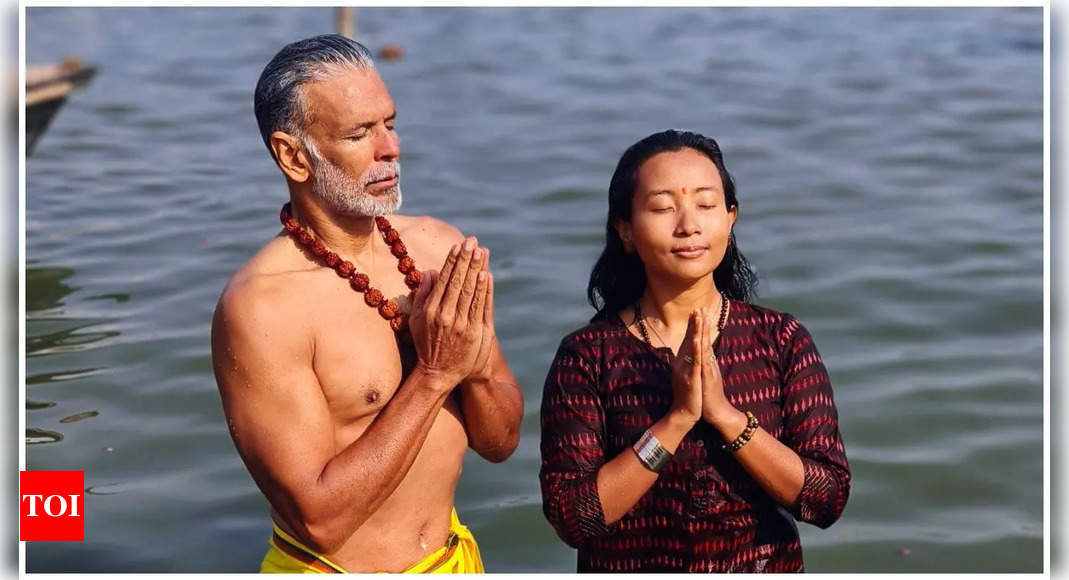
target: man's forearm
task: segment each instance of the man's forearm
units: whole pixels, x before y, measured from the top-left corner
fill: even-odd
[[[314,491],[309,494],[308,509],[301,514],[309,535],[323,548],[337,548],[377,510],[403,480],[421,450],[428,433],[449,394],[448,388],[437,376],[424,373],[417,368],[404,382],[363,434],[326,463],[317,480]]]
[[[516,448],[519,438],[519,428],[523,410],[522,392],[509,372],[507,377],[479,378],[471,378],[464,381],[459,388],[462,409],[471,447],[481,456],[491,462],[501,462],[508,458]]]

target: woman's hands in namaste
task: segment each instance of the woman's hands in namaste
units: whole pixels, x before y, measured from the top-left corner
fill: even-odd
[[[719,332],[716,322],[719,310],[715,314],[712,309],[703,307],[696,310],[690,316],[686,333],[677,355],[671,364],[673,396],[672,411],[694,424],[701,418],[715,427],[739,414],[738,410],[729,402],[724,392],[723,380],[713,347]]]

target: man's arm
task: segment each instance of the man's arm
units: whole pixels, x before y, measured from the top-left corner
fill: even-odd
[[[492,349],[486,365],[467,376],[458,389],[460,403],[470,447],[486,460],[493,462],[504,462],[517,448],[524,405],[522,391],[507,363],[496,338],[493,315],[494,281],[489,269],[490,253],[489,248],[483,248],[481,269],[488,274],[488,293],[485,306],[489,319],[485,331],[490,333]],[[423,229],[431,245],[431,254],[443,256],[448,262],[447,248],[455,244],[462,244],[466,239],[459,229],[445,222],[431,218],[423,218]]]
[[[461,252],[453,251],[439,276],[424,282],[417,291],[410,320],[418,361],[413,371],[360,437],[343,449],[335,449],[333,426],[325,398],[312,368],[313,338],[288,316],[279,296],[287,290],[265,286],[253,291],[248,285],[223,292],[213,321],[212,336],[213,364],[233,440],[255,481],[301,541],[323,554],[335,551],[374,513],[404,479],[449,393],[475,366],[485,326],[473,323],[484,319],[488,283],[465,268],[452,268]],[[470,312],[462,321],[455,312]]]
[[[343,450],[335,450],[334,429],[323,392],[312,368],[312,347],[309,336],[294,332],[290,319],[239,289],[225,294],[217,307],[212,326],[213,363],[230,431],[238,451],[260,489],[302,542],[321,553],[332,553],[377,510],[402,481],[422,447],[425,437],[450,391],[450,386],[419,370],[412,373],[363,434]]]
[[[463,414],[471,448],[488,461],[503,462],[512,454],[518,445],[520,425],[523,413],[523,401],[522,392],[503,355],[495,337],[491,356],[490,371],[487,377],[468,377],[459,388],[461,408]]]

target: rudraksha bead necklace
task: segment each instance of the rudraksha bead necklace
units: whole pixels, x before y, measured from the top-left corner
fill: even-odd
[[[407,317],[401,313],[399,305],[392,299],[385,299],[381,291],[370,286],[368,274],[358,272],[352,263],[342,259],[335,253],[327,249],[323,243],[303,228],[292,214],[290,202],[283,204],[279,219],[287,233],[329,267],[335,270],[340,277],[347,279],[353,289],[364,294],[365,303],[376,309],[382,317],[388,321],[395,332],[400,332],[407,327]],[[405,275],[405,283],[412,292],[419,287],[423,275],[415,266],[414,260],[409,256],[399,234],[385,217],[379,216],[374,218],[376,226],[392,253],[398,260],[398,270]]]

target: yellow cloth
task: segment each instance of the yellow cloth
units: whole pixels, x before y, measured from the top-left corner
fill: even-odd
[[[451,510],[450,535],[445,545],[404,571],[404,573],[429,573],[440,574],[459,573],[463,574],[484,573],[483,563],[476,541],[468,528],[460,524],[455,508]],[[261,564],[260,573],[347,573],[344,569],[332,562],[327,558],[307,548],[275,525],[273,536],[268,540],[269,548]]]

